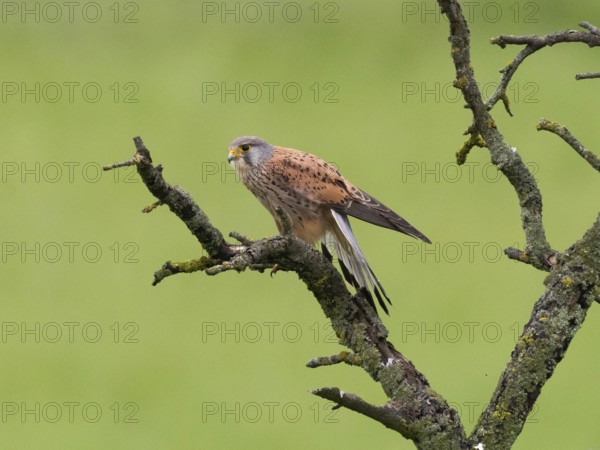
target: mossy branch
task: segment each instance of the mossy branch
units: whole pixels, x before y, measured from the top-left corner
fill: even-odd
[[[508,146],[500,132],[494,119],[491,115],[488,106],[484,101],[473,71],[470,53],[470,33],[467,22],[460,5],[457,0],[438,0],[442,13],[446,14],[450,23],[450,32],[451,54],[456,72],[454,84],[460,89],[473,116],[473,122],[468,129],[472,136],[479,134],[489,151],[492,163],[505,175],[515,190],[521,209],[521,223],[525,234],[526,246],[530,264],[541,270],[550,271],[552,258],[556,253],[547,240],[542,219],[542,197],[534,177],[525,164],[515,147]],[[461,158],[466,158],[466,151],[460,151]]]
[[[505,95],[505,90],[513,74],[526,57],[540,49],[561,42],[585,42],[591,47],[600,45],[600,31],[585,21],[579,24],[590,32],[565,31],[543,36],[501,36],[492,40],[496,45],[521,44],[527,45],[505,69],[500,86],[492,98],[485,104],[474,76],[470,56],[469,27],[457,0],[437,0],[450,22],[451,55],[456,69],[456,82],[473,114],[473,124],[468,128],[472,138],[479,132],[485,143],[493,162],[506,176],[516,191],[521,209],[521,220],[527,243],[525,251],[509,248],[504,251],[509,258],[526,263],[550,273],[545,282],[546,290],[534,306],[531,315],[491,398],[467,442],[468,448],[510,449],[521,431],[529,414],[543,387],[564,355],[574,335],[580,328],[593,301],[598,299],[600,290],[600,215],[582,239],[564,253],[554,251],[546,239],[542,217],[542,198],[536,181],[523,162],[516,149],[506,144],[490,111],[494,104]],[[586,150],[566,130],[542,121],[539,129],[547,129],[561,136],[595,168],[595,156]],[[473,145],[466,143],[459,155],[464,159]]]
[[[242,271],[249,270],[263,271],[276,266],[278,270],[295,272],[317,299],[325,314],[329,318],[341,344],[351,349],[352,353],[343,352],[335,357],[315,358],[309,367],[318,367],[343,362],[361,367],[381,386],[391,402],[383,406],[374,406],[362,400],[352,402],[352,409],[370,417],[399,432],[408,439],[413,439],[420,449],[454,449],[457,442],[464,442],[465,436],[458,416],[445,400],[430,387],[426,379],[403,354],[397,351],[387,339],[388,332],[375,311],[361,295],[351,295],[343,279],[328,258],[290,233],[289,219],[283,211],[279,212],[283,225],[283,235],[252,241],[238,233],[230,233],[243,245],[233,245],[226,242],[221,232],[213,226],[206,215],[190,196],[180,187],[172,186],[164,180],[162,166],[153,166],[150,153],[139,137],[134,138],[136,153],[130,162],[106,166],[106,170],[134,164],[145,185],[161,204],[166,205],[187,225],[209,256],[182,262],[167,262],[155,275],[154,285],[169,276],[202,270],[211,276],[230,270]],[[372,411],[380,411],[386,413],[377,415]],[[326,391],[316,390],[317,396]],[[356,398],[350,395],[347,400]]]
[[[537,125],[537,131],[543,130],[551,132],[562,138],[566,143],[570,145],[573,150],[593,167],[595,170],[600,171],[600,158],[592,152],[584,147],[571,133],[567,128],[557,123],[542,118]]]
[[[473,446],[480,442],[484,443],[486,449],[510,449],[512,445],[520,433],[545,383],[552,375],[554,370],[563,358],[572,339],[581,326],[591,305],[598,297],[600,282],[600,214],[592,226],[579,241],[568,250],[545,280],[546,291],[535,304],[529,320],[525,326],[488,406],[479,419],[469,439],[469,444]]]

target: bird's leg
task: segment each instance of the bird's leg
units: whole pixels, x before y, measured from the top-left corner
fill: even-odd
[[[277,216],[276,220],[278,228],[280,232],[283,236],[292,236],[292,222],[289,216],[285,210],[281,206],[277,206],[276,211]]]

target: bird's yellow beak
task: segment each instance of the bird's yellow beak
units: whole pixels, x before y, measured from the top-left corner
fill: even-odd
[[[230,163],[235,160],[238,160],[240,157],[240,149],[238,148],[230,150],[229,151],[228,158],[228,162]]]

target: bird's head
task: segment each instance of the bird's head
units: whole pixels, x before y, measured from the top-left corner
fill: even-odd
[[[243,136],[237,138],[230,143],[228,149],[228,161],[236,171],[252,169],[261,165],[270,157],[273,150],[273,146],[260,138],[253,136]]]

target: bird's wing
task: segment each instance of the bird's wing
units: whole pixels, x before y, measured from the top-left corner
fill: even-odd
[[[373,224],[394,230],[422,240],[427,243],[432,243],[426,236],[388,207],[376,199],[365,192],[352,186],[352,200],[345,205],[332,205],[332,208],[336,210]]]
[[[429,239],[422,233],[388,207],[370,195],[354,186],[343,177],[335,167],[311,154],[283,147],[276,147],[269,162],[271,166],[270,171],[276,175],[283,178],[289,188],[303,196],[310,201],[327,206],[336,211],[347,214],[367,222],[403,233],[430,243]]]
[[[344,179],[334,166],[309,153],[281,147],[275,147],[270,159],[266,163],[266,170],[275,178],[282,181],[279,185],[284,185],[295,193],[309,201],[320,205],[345,204],[351,199]]]

